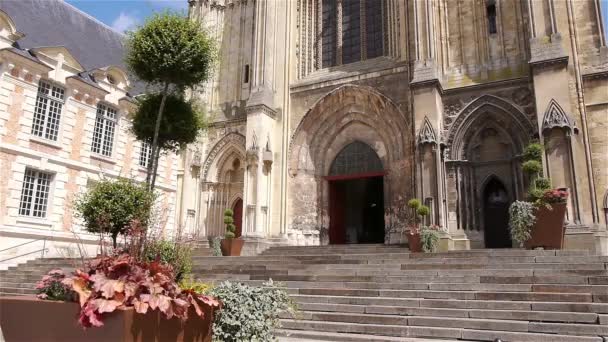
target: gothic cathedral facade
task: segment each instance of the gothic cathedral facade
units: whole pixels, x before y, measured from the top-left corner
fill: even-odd
[[[525,198],[529,181],[521,169],[521,153],[528,143],[539,140],[544,146],[543,171],[555,188],[568,188],[571,194],[567,207],[566,248],[582,248],[608,255],[607,215],[608,209],[608,53],[601,0],[190,0],[189,15],[218,40],[219,56],[213,78],[194,93],[206,104],[211,122],[209,130],[182,155],[178,174],[177,223],[191,232],[207,237],[223,235],[223,210],[234,209],[239,234],[256,246],[278,242],[301,245],[352,243],[402,243],[411,217],[406,209],[407,199],[418,198],[432,209],[426,223],[442,227],[442,249],[496,248],[512,247],[507,224],[509,203]]]

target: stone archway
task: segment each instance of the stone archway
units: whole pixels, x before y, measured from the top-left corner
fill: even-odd
[[[326,178],[329,174],[332,163],[340,151],[353,142],[358,141],[370,147],[381,161],[387,174],[383,186],[385,213],[386,242],[398,242],[399,232],[405,227],[406,219],[401,211],[406,198],[412,197],[413,183],[413,140],[411,126],[406,117],[390,99],[369,87],[348,85],[336,89],[321,98],[305,115],[292,136],[289,159],[290,189],[289,209],[291,221],[287,232],[292,240],[299,240],[304,244],[329,243],[329,184]]]
[[[535,126],[521,110],[504,99],[489,95],[485,95],[473,101],[461,111],[447,135],[447,144],[450,160],[447,164],[448,174],[450,174],[448,186],[456,189],[456,200],[449,203],[449,211],[457,213],[457,230],[471,240],[471,247],[486,247],[486,233],[500,230],[504,236],[504,230],[488,226],[492,222],[486,222],[487,195],[488,183],[496,187],[498,183],[503,187],[510,202],[523,196],[526,181],[521,171],[519,156],[529,140],[536,132]],[[510,244],[510,240],[503,243],[492,241],[490,247],[505,247]],[[491,184],[487,180],[497,181]]]
[[[220,236],[224,234],[225,230],[223,222],[223,213],[225,209],[233,208],[236,198],[243,198],[245,164],[245,137],[237,133],[230,133],[218,141],[211,150],[206,159],[203,165],[202,173],[203,185],[203,219],[206,236]]]

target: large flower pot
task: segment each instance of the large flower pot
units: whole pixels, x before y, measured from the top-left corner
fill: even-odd
[[[79,307],[78,303],[41,300],[34,297],[23,297],[0,297],[0,324],[6,342],[42,341],[49,342],[70,342],[74,341],[101,342],[111,341],[116,342],[210,342],[212,338],[213,309],[209,307],[204,307],[205,317],[201,319],[192,308],[185,322],[177,318],[165,319],[158,310],[150,311],[146,314],[137,314],[132,307],[104,314],[103,318],[104,326],[85,329],[77,323]]]
[[[419,233],[412,234],[408,233],[407,236],[408,240],[408,244],[410,252],[417,253],[423,252],[422,251],[422,244],[421,240],[420,235]]]
[[[525,248],[532,249],[539,247],[546,249],[563,249],[564,243],[565,227],[564,227],[566,208],[566,203],[556,203],[551,205],[552,209],[549,209],[544,206],[542,206],[536,210],[536,221],[531,232],[531,237],[525,244]]]
[[[220,245],[223,257],[224,256],[240,256],[241,252],[244,242],[244,240],[240,238],[233,238],[229,239],[227,238],[221,240]]]

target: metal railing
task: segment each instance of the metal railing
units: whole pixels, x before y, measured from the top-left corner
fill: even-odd
[[[37,239],[29,241],[10,247],[0,250],[0,254],[1,253],[14,249],[30,244],[40,241],[43,241],[43,245],[42,249],[37,250],[10,257],[5,259],[0,259],[0,263],[3,262],[19,258],[25,256],[41,252],[41,258],[44,258],[45,252],[48,252],[48,248],[46,248],[46,243],[47,237],[43,238]]]

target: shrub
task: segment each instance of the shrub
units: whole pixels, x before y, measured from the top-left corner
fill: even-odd
[[[145,226],[149,221],[155,197],[153,193],[147,190],[145,186],[139,184],[131,180],[122,178],[117,180],[102,180],[98,182],[89,190],[85,193],[80,195],[75,202],[75,209],[78,217],[83,219],[87,231],[94,233],[99,233],[110,234],[115,248],[117,244],[116,241],[119,234],[125,234],[133,221],[139,221]]]
[[[431,227],[423,226],[420,231],[420,238],[422,246],[423,251],[427,253],[435,252],[440,239],[439,232],[435,229]]]
[[[542,177],[541,177],[534,179],[534,185],[536,189],[543,190],[547,190],[551,188],[551,183],[550,179]]]
[[[525,161],[522,165],[522,168],[524,172],[530,175],[538,175],[542,170],[542,165],[539,161],[535,160],[527,160],[529,161]]]
[[[418,215],[423,217],[429,215],[430,213],[430,208],[424,205],[418,207],[416,211],[416,212]]]
[[[212,240],[211,246],[212,248],[212,252],[213,256],[222,256],[221,247],[221,238],[219,237],[214,237]]]
[[[187,278],[185,278],[179,283],[180,289],[185,290],[192,291],[198,294],[205,295],[209,293],[212,288],[212,285],[199,281],[195,281],[191,276]]]
[[[76,294],[72,290],[70,286],[63,283],[65,279],[65,275],[63,271],[59,269],[49,271],[37,284],[36,287],[37,297],[41,299],[60,301],[74,301]]]
[[[192,269],[192,248],[187,244],[180,244],[174,241],[151,239],[153,240],[148,240],[144,248],[144,261],[148,262],[159,261],[171,265],[174,271],[176,283],[177,282],[181,281],[185,275],[190,273]]]
[[[274,330],[280,327],[279,315],[283,312],[295,313],[296,308],[286,291],[275,286],[272,282],[264,283],[263,287],[254,287],[226,281],[211,289],[210,295],[217,297],[222,303],[222,307],[216,314],[213,326],[214,340],[226,342],[271,341],[276,339],[273,334]]]
[[[521,201],[514,201],[509,208],[509,227],[512,239],[514,241],[521,247],[527,240],[531,238],[531,231],[536,219],[535,212],[535,208],[532,203]]]
[[[532,142],[526,146],[523,153],[523,157],[525,161],[528,161],[535,160],[540,162],[542,159],[543,147],[540,143],[536,142]]]
[[[224,222],[226,225],[226,229],[225,238],[230,239],[235,238],[235,235],[236,227],[234,224],[234,220],[233,216],[234,214],[232,210],[227,208],[224,212]]]
[[[407,203],[408,207],[413,209],[415,210],[419,208],[421,204],[420,200],[413,198],[415,199],[410,199]]]
[[[103,326],[103,317],[105,313],[110,313],[119,308],[133,307],[137,313],[144,314],[151,310],[160,310],[168,320],[174,316],[186,320],[190,306],[194,308],[197,315],[203,317],[204,313],[200,306],[219,307],[220,303],[213,297],[199,294],[191,290],[180,290],[174,279],[172,267],[168,264],[160,262],[139,262],[128,254],[121,254],[115,256],[98,258],[91,263],[89,270],[85,273],[77,270],[74,277],[64,280],[65,284],[70,285],[73,290],[78,293],[81,307],[78,320],[83,327]]]

